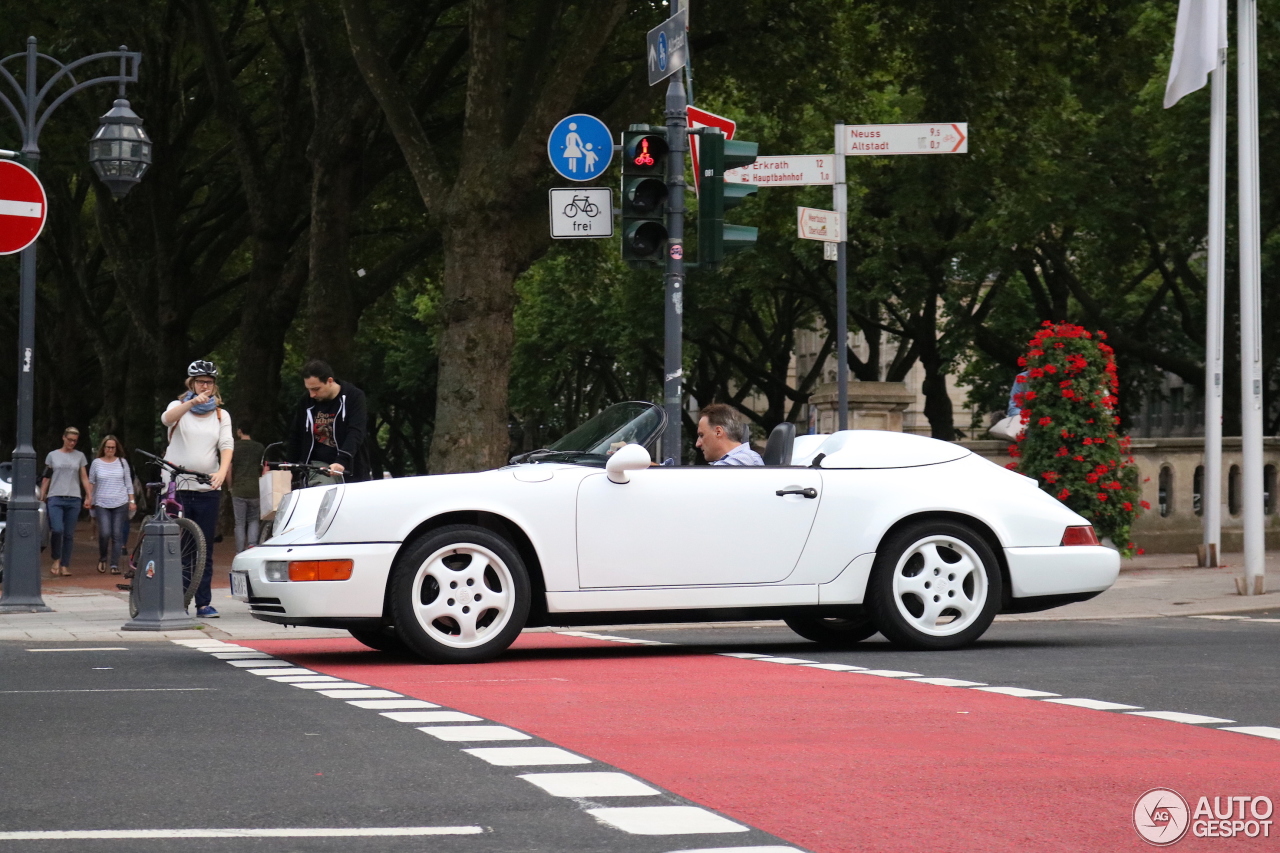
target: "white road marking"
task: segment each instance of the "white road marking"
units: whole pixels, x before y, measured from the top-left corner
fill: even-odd
[[[122,651],[129,650],[125,647],[85,647],[83,648],[40,648],[26,649],[26,651],[35,653],[48,652],[73,652],[96,651]]]
[[[18,831],[0,832],[0,840],[35,840],[162,839],[262,837],[289,838],[314,837],[375,837],[400,836],[472,835],[482,833],[484,828],[477,826],[454,826],[450,827],[290,828],[247,828],[179,829],[99,830],[48,831]]]
[[[1218,731],[1231,731],[1276,740],[1280,740],[1280,728],[1264,726],[1247,726],[1243,727],[1223,727]]]
[[[834,663],[814,663],[803,665],[804,667],[830,671],[843,672],[864,671],[868,668],[863,667]]]
[[[1096,710],[1112,710],[1122,711],[1138,710],[1142,707],[1085,698],[1048,698],[1043,700],[1048,703],[1072,706]]]
[[[257,669],[250,669],[246,670],[251,674],[271,676],[271,678],[301,675],[318,675],[313,671],[308,669],[295,667],[285,668],[277,668]]]
[[[461,750],[492,765],[507,767],[591,764],[591,760],[557,747],[485,747]]]
[[[28,218],[41,218],[43,205],[39,202],[0,199],[0,215]]]
[[[911,678],[906,680],[915,682],[947,687],[974,687],[985,686],[985,683],[975,682],[942,677],[924,677],[920,678]]]
[[[272,659],[271,656],[264,653],[248,651],[242,652],[231,651],[233,652],[216,652],[212,653],[212,657],[223,660],[255,660]]]
[[[627,644],[646,645],[671,645],[673,644],[656,641],[621,637],[587,632],[571,631],[558,631],[560,635],[609,641]]]
[[[439,705],[420,700],[403,699],[395,700],[370,700],[350,701],[348,704],[365,709],[381,710],[386,709],[429,708],[438,708]]]
[[[179,639],[171,640],[174,644],[191,648],[213,645],[225,645],[221,641],[205,638],[197,639]]]
[[[1023,698],[1034,698],[1055,697],[1061,695],[1054,693],[1048,692],[1016,687],[999,687],[977,687],[972,689],[979,691],[994,693]]]
[[[417,729],[444,741],[461,742],[498,741],[511,740],[529,740],[533,738],[529,735],[507,727],[494,725],[482,726],[468,726],[422,727]]]
[[[600,822],[628,833],[642,835],[665,835],[740,832],[749,831],[749,827],[738,824],[702,808],[690,806],[649,806],[588,809],[586,811]]]
[[[284,667],[290,667],[294,666],[290,662],[272,659],[266,659],[244,660],[235,660],[225,661],[232,666],[240,668],[262,668],[275,666]]]
[[[86,689],[52,689],[30,690],[8,690],[0,691],[0,694],[35,694],[58,693],[95,693],[120,692],[216,692],[216,688],[198,688],[190,687],[188,688],[108,688]]]
[[[1179,712],[1149,711],[1130,711],[1126,714],[1189,724],[1219,724],[1236,722],[1233,720]]]
[[[916,677],[922,675],[919,673],[902,671],[867,669],[856,673],[861,674],[892,678],[903,678]]]
[[[482,718],[456,711],[390,711],[381,713],[381,716],[403,723],[461,722],[480,722]]]
[[[1255,622],[1272,623],[1280,623],[1280,619],[1274,618],[1254,618],[1247,621]]]
[[[786,657],[765,656],[754,659],[758,661],[782,664],[814,664],[819,663],[816,661]]]
[[[387,690],[375,688],[373,689],[342,689],[322,690],[318,691],[320,695],[332,698],[345,699],[385,699],[400,698],[402,694]]]
[[[335,689],[340,685],[348,689],[369,689],[369,685],[362,684],[351,682],[339,681],[335,683],[329,682],[318,682],[309,681],[292,683],[291,686],[309,690]],[[374,697],[351,697],[354,698],[376,698]]]
[[[1247,617],[1230,615],[1197,615],[1188,617],[1189,618],[1223,621],[1234,621],[1247,619]]]
[[[756,659],[769,656],[765,655],[746,652],[736,652],[734,653],[718,653],[722,656],[744,659]]]
[[[617,772],[570,772],[566,773],[544,773],[524,774],[518,777],[530,782],[555,797],[574,798],[650,796],[660,795],[660,791],[626,774]]]
[[[268,676],[268,680],[280,683],[327,683],[332,684],[343,683],[344,679],[316,674],[310,675],[294,675]],[[271,669],[264,672],[273,672]]]

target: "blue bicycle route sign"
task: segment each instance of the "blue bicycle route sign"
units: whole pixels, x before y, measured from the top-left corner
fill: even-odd
[[[597,118],[584,114],[575,114],[562,119],[551,132],[548,139],[548,154],[552,167],[563,177],[572,181],[590,181],[601,175],[610,164],[613,154],[613,141],[607,126]]]

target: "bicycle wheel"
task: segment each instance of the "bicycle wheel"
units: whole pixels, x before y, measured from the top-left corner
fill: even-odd
[[[206,571],[206,543],[202,532],[199,527],[193,520],[179,517],[170,519],[181,528],[180,549],[185,576],[187,567],[191,566],[190,579],[184,589],[184,608],[189,607]]]
[[[574,203],[568,203],[563,210],[563,215],[570,218],[575,217],[578,211],[578,206]]]
[[[587,203],[583,208],[583,212],[589,217],[593,218],[599,214],[600,210],[597,204],[591,203]]]

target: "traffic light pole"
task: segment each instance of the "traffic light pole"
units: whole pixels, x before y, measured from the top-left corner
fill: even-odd
[[[685,210],[684,201],[685,186],[684,173],[685,153],[688,147],[686,117],[686,94],[679,75],[672,75],[666,92],[665,119],[669,149],[666,180],[668,191],[666,224],[668,235],[665,263],[664,381],[663,392],[667,422],[662,441],[662,456],[680,464],[682,455],[682,387],[683,383],[682,324],[684,275],[683,244]]]

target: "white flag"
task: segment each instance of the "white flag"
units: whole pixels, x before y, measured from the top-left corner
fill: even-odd
[[[1227,47],[1225,0],[1180,0],[1173,55],[1164,101],[1164,108],[1172,107],[1184,96],[1205,86],[1209,74],[1217,67],[1219,51]]]

